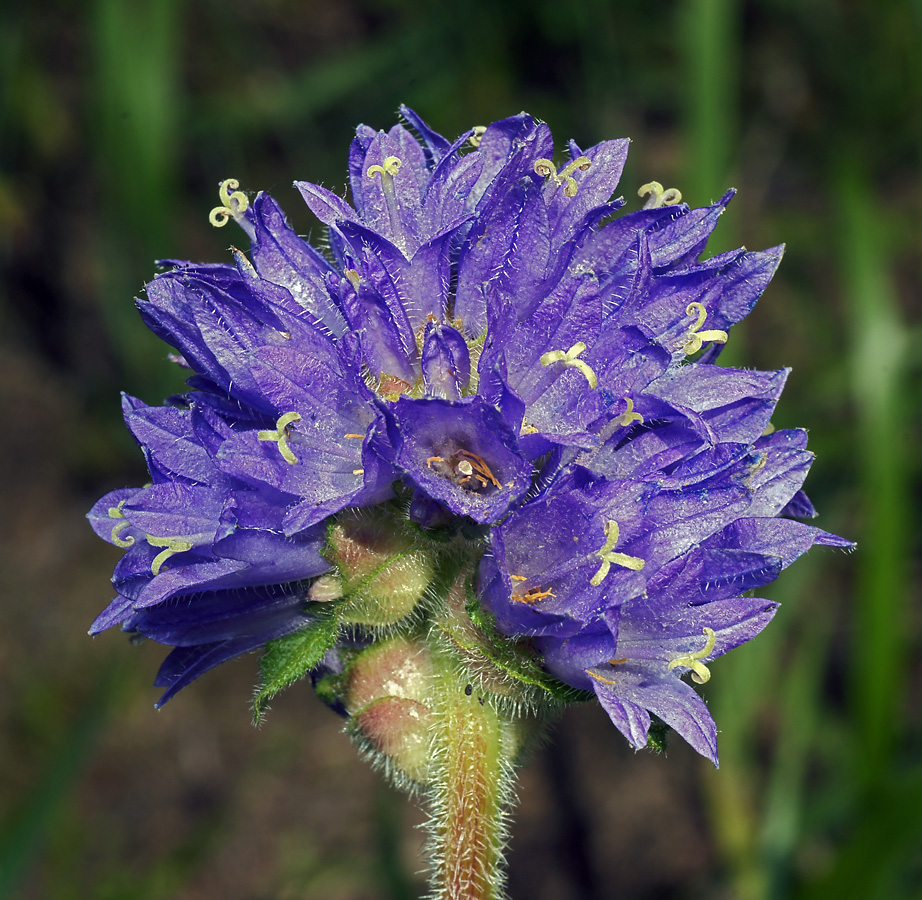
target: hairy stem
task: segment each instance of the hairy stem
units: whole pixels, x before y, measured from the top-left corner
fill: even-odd
[[[512,800],[512,763],[517,743],[512,722],[500,713],[466,678],[447,654],[438,654],[436,661],[436,681],[438,700],[437,730],[433,738],[433,776],[430,786],[432,814],[429,824],[432,896],[435,900],[496,900],[504,896],[503,848],[506,840],[507,809]]]

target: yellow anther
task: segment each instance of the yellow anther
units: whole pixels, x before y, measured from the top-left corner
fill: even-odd
[[[520,582],[525,581],[527,580],[527,576],[517,575],[510,575],[510,579],[514,581],[518,581]]]
[[[209,214],[209,222],[216,227],[223,227],[231,217],[237,218],[245,212],[250,204],[244,192],[238,190],[239,182],[235,179],[227,179],[220,184],[219,195],[222,205],[211,210]]]
[[[707,318],[707,312],[704,306],[698,302],[691,302],[686,309],[686,314],[690,316],[696,316],[696,322],[689,330],[689,337],[683,346],[683,351],[687,356],[699,351],[706,340],[718,343],[726,343],[728,339],[728,333],[722,330],[713,330],[699,331]]]
[[[616,682],[596,673],[591,670],[587,669],[586,672],[589,676],[604,684],[614,685]],[[608,661],[612,667],[623,664],[628,662],[628,657],[622,658],[613,658]]]
[[[643,559],[612,551],[619,539],[619,527],[616,521],[610,519],[607,523],[605,532],[606,538],[604,545],[594,554],[602,560],[602,564],[590,581],[591,586],[598,586],[608,574],[612,564],[618,565],[638,572],[644,568],[645,563]]]
[[[473,134],[469,137],[469,141],[475,148],[479,148],[483,135],[487,129],[486,126],[474,126],[472,130]]]
[[[566,351],[549,351],[540,357],[541,364],[546,367],[556,362],[562,362],[565,367],[578,369],[585,377],[591,388],[596,388],[598,383],[596,375],[590,366],[578,358],[586,349],[586,343],[578,342]]]
[[[548,597],[552,597],[557,596],[550,590],[542,591],[536,588],[529,591],[522,595],[513,594],[511,598],[514,602],[532,604]]]
[[[640,414],[634,411],[634,404],[632,398],[625,397],[627,407],[626,411],[621,415],[615,419],[616,423],[622,426],[629,426],[635,421],[641,424],[644,422],[644,417]]]
[[[285,461],[292,465],[297,463],[298,459],[288,444],[288,427],[293,423],[301,421],[301,416],[296,411],[283,414],[277,421],[275,430],[267,430],[259,431],[257,435],[259,441],[272,441],[278,444],[279,451]]]
[[[713,650],[716,644],[716,635],[714,630],[705,626],[702,633],[706,636],[706,644],[702,649],[691,654],[678,657],[672,660],[667,666],[670,671],[680,666],[690,668],[692,680],[699,684],[704,684],[710,679],[711,674],[708,668],[700,661],[708,656]]]
[[[656,181],[652,181],[641,186],[638,192],[638,196],[643,197],[649,194],[649,198],[644,205],[644,209],[659,208],[665,206],[675,205],[681,202],[682,198],[681,192],[674,188],[664,189],[662,185]]]
[[[173,555],[179,553],[188,551],[192,549],[192,543],[188,541],[170,537],[161,538],[147,535],[147,541],[151,546],[164,548],[160,553],[156,555],[151,564],[151,571],[153,576],[159,575],[164,562]]]
[[[580,156],[570,162],[565,168],[558,172],[554,163],[550,159],[541,158],[535,161],[534,170],[537,174],[550,180],[558,187],[563,186],[565,196],[574,197],[578,190],[578,185],[573,175],[576,170],[584,171],[588,170],[592,164],[590,159],[585,156]]]
[[[467,458],[458,462],[457,467],[462,474],[469,475],[479,473],[477,476],[482,483],[486,486],[486,482],[482,476],[489,480],[497,488],[502,488],[501,484],[496,478],[485,461],[478,455],[466,450],[459,450],[458,453]]]
[[[230,250],[234,259],[235,263],[242,272],[248,277],[254,280],[258,279],[259,275],[256,269],[247,257],[237,248],[231,245]]]
[[[125,538],[120,537],[121,532],[130,527],[130,523],[126,520],[122,511],[122,507],[127,500],[121,500],[116,507],[108,508],[108,517],[120,520],[113,526],[111,534],[111,540],[113,544],[122,548],[128,548],[134,545],[135,541],[134,537],[130,535]]]
[[[346,268],[343,272],[352,285],[355,290],[358,290],[360,279],[358,270]]]
[[[401,160],[395,156],[389,156],[384,161],[383,165],[373,165],[369,167],[366,173],[368,177],[373,179],[376,174],[381,176],[383,183],[386,175],[392,178],[398,173],[401,165]]]
[[[343,436],[348,439],[357,439],[364,440],[365,435],[357,433],[348,433]]]
[[[353,470],[352,469],[352,474],[355,475],[361,475],[365,472],[363,468],[358,468]]]

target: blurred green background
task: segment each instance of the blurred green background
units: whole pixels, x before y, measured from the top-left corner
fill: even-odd
[[[824,527],[859,541],[855,554],[815,550],[767,592],[784,605],[765,636],[717,664],[705,694],[721,729],[719,773],[675,740],[666,758],[633,753],[596,707],[570,710],[525,770],[510,860],[513,898],[808,900],[922,898],[922,681],[919,538],[922,325],[922,1],[686,0],[676,2],[425,0],[159,0],[47,0],[0,11],[0,586],[0,898],[392,900],[417,896],[421,815],[377,781],[306,686],[281,697],[260,733],[251,728],[248,707],[256,663],[251,656],[212,673],[156,714],[151,683],[163,649],[131,646],[116,632],[90,641],[85,629],[111,596],[107,578],[118,553],[92,538],[82,514],[102,492],[146,479],[139,454],[119,424],[118,389],[154,403],[181,385],[161,345],[144,331],[132,303],[160,257],[226,261],[228,242],[245,240],[206,223],[221,178],[274,193],[301,232],[321,234],[289,184],[301,178],[344,189],[346,145],[357,122],[387,129],[404,101],[448,135],[525,109],[584,146],[617,135],[635,140],[620,190],[635,209],[637,187],[652,179],[680,188],[691,205],[705,205],[733,185],[740,190],[708,251],[788,243],[785,261],[757,310],[731,339],[727,360],[759,368],[794,367],[775,424],[808,426],[817,460],[807,484]]]

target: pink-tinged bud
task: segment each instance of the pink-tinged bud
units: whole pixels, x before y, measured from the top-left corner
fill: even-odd
[[[353,717],[353,723],[374,749],[385,757],[397,769],[415,782],[424,783],[428,781],[429,746],[432,715],[429,709],[416,701],[389,697],[374,703]]]
[[[340,619],[343,623],[380,627],[392,625],[406,618],[422,599],[434,575],[435,562],[431,552],[424,547],[413,530],[386,510],[361,510],[344,512],[330,528],[325,555],[338,569],[342,587],[342,604],[340,608]]]
[[[433,672],[431,657],[425,646],[415,640],[396,638],[376,643],[357,657],[346,674],[344,692],[347,709],[352,717],[352,725],[373,750],[385,757],[385,762],[414,781],[424,783],[428,780],[429,749],[433,725],[431,708]]]

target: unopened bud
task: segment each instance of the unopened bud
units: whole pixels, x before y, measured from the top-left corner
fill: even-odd
[[[431,703],[433,670],[429,653],[420,642],[404,638],[393,638],[375,644],[358,656],[348,671],[345,680],[345,702],[352,719],[352,726],[367,742],[372,750],[385,756],[385,762],[414,781],[424,783],[427,779],[432,721]]]
[[[340,515],[330,529],[325,555],[337,567],[341,584],[342,605],[340,609],[340,619],[343,623],[379,627],[392,625],[406,618],[420,602],[434,575],[435,561],[431,550],[421,543],[412,529],[388,510],[346,511]]]

